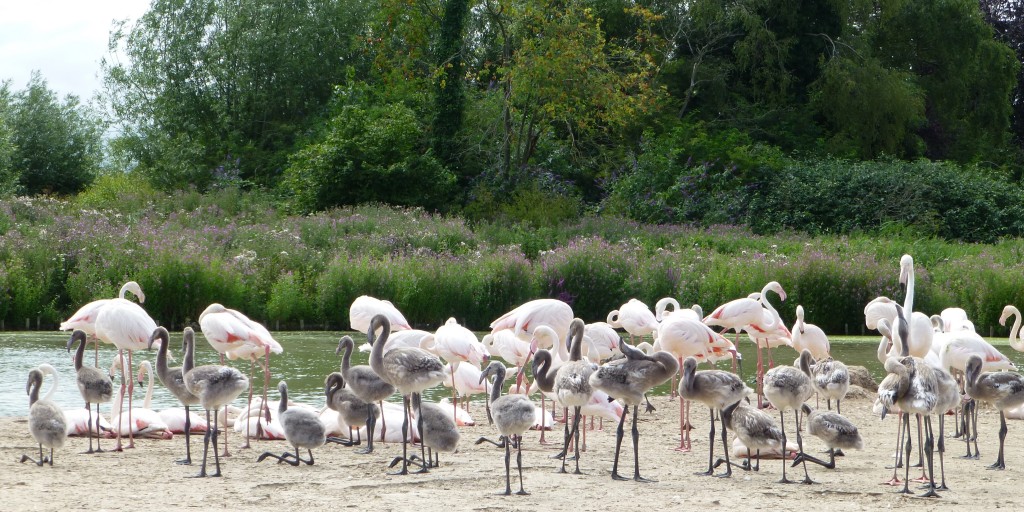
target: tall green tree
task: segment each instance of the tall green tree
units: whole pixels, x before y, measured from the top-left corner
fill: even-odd
[[[878,56],[888,67],[909,71],[917,85],[924,91],[926,123],[917,131],[925,143],[927,157],[934,159],[950,159],[965,161],[982,158],[994,148],[1001,147],[1007,139],[1011,109],[1011,94],[1017,82],[1019,64],[1013,51],[993,38],[993,30],[984,22],[976,0],[922,0],[911,2],[894,2],[882,11],[875,41],[879,49]]]
[[[5,81],[0,84],[0,195],[5,195],[14,191],[17,183],[17,175],[13,167],[14,146],[12,141],[13,133],[11,125],[12,105],[12,93],[10,89],[10,81]]]
[[[979,4],[985,20],[993,29],[998,40],[1004,43],[1015,52],[1018,62],[1024,62],[1024,0],[979,0]],[[1012,124],[1018,145],[1024,148],[1024,65],[1018,70],[1017,81],[1012,98],[1013,112],[1013,119]]]
[[[62,102],[55,92],[49,89],[46,81],[39,72],[33,72],[26,88],[13,94],[10,101],[8,122],[11,169],[22,191],[30,194],[49,193],[67,194],[81,191],[93,180],[102,159],[102,136],[104,127],[97,114],[81,104],[75,95],[67,95]]]
[[[342,81],[347,66],[366,67],[362,50],[364,22],[373,0],[197,0],[156,0],[133,27],[123,26],[112,34],[110,47],[122,49],[128,61],[105,61],[106,84],[123,133],[116,147],[157,184],[166,188],[195,184],[205,186],[219,173],[235,173],[244,179],[267,185],[275,183],[299,134],[322,114],[335,86]]]
[[[436,54],[438,67],[435,96],[435,111],[433,123],[432,144],[435,153],[440,160],[451,169],[459,170],[460,153],[458,139],[463,122],[465,107],[465,87],[463,49],[464,36],[469,10],[469,0],[446,0],[440,26],[440,31]]]

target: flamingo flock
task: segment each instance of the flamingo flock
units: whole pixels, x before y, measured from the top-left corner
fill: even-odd
[[[478,438],[505,450],[505,495],[512,495],[511,456],[515,452],[520,494],[525,494],[522,447],[530,429],[539,430],[542,445],[560,407],[564,431],[556,458],[562,474],[571,460],[576,474],[586,475],[597,462],[579,463],[586,448],[587,417],[618,420],[614,454],[609,454],[612,479],[651,482],[640,470],[638,418],[655,411],[646,393],[667,382],[679,398],[679,452],[690,452],[691,402],[705,404],[710,412],[708,467],[698,475],[732,477],[734,466],[744,471],[761,471],[760,457],[775,454],[784,461],[780,483],[790,483],[786,468],[803,465],[803,484],[813,484],[807,462],[836,471],[836,457],[866,444],[855,424],[842,414],[841,403],[849,388],[849,369],[833,356],[827,334],[806,319],[808,312],[799,304],[791,330],[768,298],[771,291],[782,301],[788,297],[779,281],[771,281],[755,292],[716,307],[705,317],[699,305],[684,309],[670,296],[658,301],[654,310],[632,298],[598,322],[587,323],[573,314],[570,304],[552,298],[524,303],[493,321],[483,340],[453,317],[432,332],[413,328],[393,303],[364,295],[355,299],[349,310],[350,328],[368,336],[369,365],[352,365],[355,340],[343,335],[334,354],[342,356],[338,371],[325,376],[323,408],[288,401],[288,382],[280,380],[276,405],[267,396],[271,375],[270,357],[285,350],[262,324],[220,304],[210,304],[197,321],[210,347],[220,355],[220,364],[195,366],[195,331],[184,328],[182,366],[169,368],[170,336],[140,306],[145,297],[137,283],[126,282],[117,298],[91,301],[60,326],[73,331],[66,348],[75,352],[76,381],[86,407],[64,411],[50,401],[57,380],[56,369],[44,364],[30,372],[26,390],[30,398],[29,429],[39,446],[38,457],[24,456],[21,460],[50,465],[69,434],[90,436],[89,453],[103,453],[90,438],[114,435],[117,451],[133,448],[135,435],[185,433],[185,455],[178,464],[192,464],[190,433],[204,434],[200,476],[222,476],[220,458],[227,455],[228,410],[245,391],[249,396],[233,427],[246,432],[244,450],[251,439],[284,438],[295,453],[262,452],[257,461],[270,458],[293,465],[314,465],[313,452],[329,441],[348,446],[367,445],[352,452],[368,459],[374,452],[374,440],[402,443],[402,454],[387,465],[400,467],[395,474],[424,473],[439,467],[438,452],[454,452],[452,465],[458,465],[460,430],[481,424],[469,416],[469,396],[486,393],[487,415],[500,439]],[[990,469],[1006,469],[1006,417],[1024,409],[1024,379],[1010,360],[977,334],[964,309],[949,308],[933,316],[914,310],[914,260],[906,254],[899,261],[898,281],[906,290],[902,302],[880,296],[864,306],[865,325],[882,333],[877,354],[887,373],[878,390],[877,412],[899,415],[892,483],[910,494],[909,461],[917,444],[927,498],[947,489],[944,464],[946,411],[957,411],[957,430],[971,457],[977,457],[977,401],[991,404],[1000,412],[999,452]],[[84,364],[84,352],[90,340],[117,346],[122,381],[117,392],[108,373]],[[757,346],[758,360],[753,390],[737,373],[741,331]],[[149,410],[154,374],[183,407],[158,413]],[[619,473],[620,453],[628,415],[632,416],[633,474]],[[999,323],[1013,319],[1009,344],[1022,352],[1020,310],[1007,305]],[[452,388],[452,397],[439,405],[425,401],[421,393],[440,384]],[[803,432],[820,439],[827,448],[828,461],[805,452]],[[134,380],[133,352],[157,348],[156,366],[144,360]],[[132,405],[133,384],[148,375],[147,397],[141,408]],[[793,365],[774,364],[783,346],[799,355]],[[264,389],[260,397],[252,390],[256,365],[262,370]],[[108,423],[100,414],[99,405],[113,401],[114,419]],[[725,359],[733,360],[732,370],[697,368]],[[716,422],[721,428],[722,458],[715,460]],[[249,360],[248,376],[224,360]],[[38,398],[46,375],[55,381],[46,397]],[[814,394],[826,401],[824,410],[807,404]],[[746,453],[743,464],[733,462],[729,454]],[[793,411],[793,428],[786,429],[786,411]],[[911,427],[911,415],[919,425],[916,444]],[[934,453],[938,452],[940,476],[934,475]],[[796,448],[788,443],[787,429],[795,433]],[[202,406],[205,420],[190,409]],[[207,470],[212,443],[213,471]],[[398,392],[402,405],[388,401]],[[140,303],[124,298],[130,290]],[[905,468],[900,481],[895,467]],[[530,397],[540,391],[539,405]],[[408,445],[419,442],[419,454]]]

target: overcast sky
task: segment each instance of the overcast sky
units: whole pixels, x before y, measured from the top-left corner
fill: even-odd
[[[12,90],[23,90],[33,70],[39,70],[47,81],[49,88],[57,92],[62,99],[65,94],[76,94],[85,102],[103,86],[99,76],[101,59],[107,55],[107,43],[114,20],[128,19],[135,20],[148,9],[150,0],[4,0],[0,4],[0,81],[12,80]]]

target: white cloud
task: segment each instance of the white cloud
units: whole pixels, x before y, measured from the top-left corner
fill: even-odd
[[[103,86],[99,76],[101,59],[107,55],[108,38],[115,20],[136,19],[148,9],[150,0],[105,0],[97,2],[74,0],[28,0],[15,2],[5,2],[0,11],[0,80],[11,80],[15,91],[24,88],[33,70],[39,70],[47,81],[49,88],[61,95],[76,93],[84,102]]]

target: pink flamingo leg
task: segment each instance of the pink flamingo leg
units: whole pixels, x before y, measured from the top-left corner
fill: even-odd
[[[128,393],[129,407],[128,411],[129,429],[129,445],[126,447],[130,449],[135,448],[134,441],[134,423],[132,419],[132,409],[134,385],[134,378],[128,382]],[[131,372],[132,366],[132,350],[128,350],[128,369],[128,373],[135,375]],[[125,370],[122,366],[122,378],[124,378],[124,372]]]
[[[452,378],[452,384],[453,406],[453,422],[457,423],[457,413],[458,399],[455,384],[455,373],[456,367],[454,363],[450,363],[451,372]]]
[[[124,410],[123,406],[124,402],[124,398],[127,386],[124,369],[122,364],[121,370],[122,378],[120,391],[121,399],[118,405],[118,423],[115,427],[116,439],[116,445],[114,449],[115,452],[119,452],[123,451],[121,436],[121,426],[122,422],[120,417]],[[123,363],[123,350],[118,350],[118,357]]]
[[[246,411],[246,426],[245,443],[239,449],[247,449],[251,448],[249,439],[251,434],[251,422],[248,421],[251,414],[251,401],[253,392],[251,384],[254,371],[255,361],[251,360],[250,363],[250,372],[249,377],[250,383]]]

